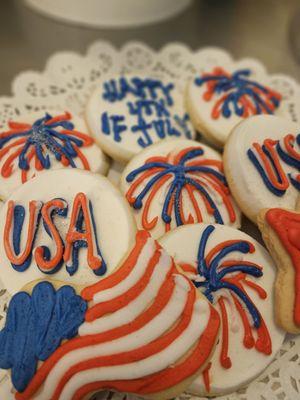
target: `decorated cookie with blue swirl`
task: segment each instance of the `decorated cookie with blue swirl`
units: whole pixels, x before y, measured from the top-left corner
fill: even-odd
[[[7,122],[7,128],[0,132],[0,199],[6,200],[14,190],[35,176],[39,175],[46,171],[67,168],[76,168],[106,175],[109,165],[108,159],[90,135],[85,121],[81,118],[68,112],[60,111],[40,111],[19,116],[16,120]]]
[[[261,209],[279,207],[294,210],[300,210],[300,125],[277,116],[267,115],[251,117],[239,124],[232,132],[225,147],[224,156],[224,167],[229,186],[234,197],[242,210],[252,221],[256,223],[256,218]]]
[[[168,233],[159,240],[160,244],[174,259],[176,263],[191,280],[196,288],[214,305],[218,312],[221,320],[221,330],[220,337],[213,356],[211,362],[204,371],[191,385],[188,391],[201,396],[217,396],[236,391],[258,376],[274,358],[283,343],[284,333],[275,323],[274,302],[274,287],[276,271],[274,263],[266,250],[250,236],[238,230],[226,226],[202,224],[195,224],[180,227]]]
[[[269,76],[260,64],[250,61],[244,61],[233,63],[223,66],[216,66],[209,69],[203,69],[190,80],[187,90],[187,106],[189,114],[195,129],[205,136],[210,142],[219,147],[223,147],[230,132],[237,124],[245,119],[254,115],[267,114],[267,115],[278,114],[288,115],[284,102],[282,94],[275,90]]]
[[[184,106],[184,85],[165,78],[141,75],[121,75],[106,77],[98,84],[87,105],[86,112],[86,119],[94,138],[104,151],[114,159],[123,163],[128,161],[135,155],[152,144],[169,138],[181,138],[190,139],[194,138],[195,134]]]
[[[106,178],[100,175],[77,169],[62,169],[47,172],[30,180],[15,191],[2,207],[0,214],[0,234],[2,239],[0,243],[0,255],[1,261],[0,278],[7,290],[11,293],[15,293],[32,280],[51,278],[82,285],[92,283],[108,275],[124,255],[134,239],[135,224],[128,205],[119,192]]]
[[[131,161],[126,167],[121,177],[121,189],[132,209],[139,228],[148,230],[156,238],[161,236],[166,232],[182,225],[205,222],[229,225],[236,227],[240,227],[240,212],[232,197],[224,174],[222,158],[220,154],[206,145],[195,141],[178,139],[169,140],[153,145],[136,156]]]

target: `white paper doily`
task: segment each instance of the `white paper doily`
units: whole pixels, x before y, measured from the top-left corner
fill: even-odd
[[[97,41],[89,47],[86,54],[82,55],[69,51],[57,53],[50,57],[43,72],[30,71],[22,72],[13,80],[11,97],[0,97],[0,129],[6,128],[6,120],[15,118],[22,113],[28,111],[59,109],[65,109],[78,114],[83,114],[86,102],[91,92],[99,80],[104,74],[117,72],[149,72],[180,80],[187,79],[195,73],[218,64],[223,65],[233,60],[225,50],[214,48],[205,48],[198,51],[191,51],[187,46],[177,43],[169,44],[157,52],[142,43],[136,42],[131,42],[125,45],[120,51],[107,42]],[[276,358],[260,377],[238,392],[217,398],[222,400],[300,400],[300,336],[288,337]],[[300,123],[300,88],[295,80],[283,74],[271,75],[272,86],[282,93],[291,119]],[[0,399],[9,400],[14,398],[11,392],[11,384],[8,375],[5,371],[0,371]],[[137,400],[135,396],[103,392],[97,396],[97,400]],[[0,287],[0,328],[3,324],[8,296],[4,288]],[[182,393],[178,400],[198,400],[201,398]],[[257,60],[247,59],[248,63],[264,68]]]

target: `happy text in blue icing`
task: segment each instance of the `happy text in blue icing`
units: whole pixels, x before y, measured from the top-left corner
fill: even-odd
[[[154,79],[127,78],[123,77],[118,80],[114,79],[108,81],[103,84],[103,99],[107,102],[112,103],[124,100],[128,95],[136,97],[133,101],[128,101],[127,104],[128,113],[134,117],[136,122],[130,127],[130,132],[137,135],[137,143],[142,149],[154,143],[151,134],[154,132],[157,138],[162,139],[169,137],[182,137],[191,138],[191,133],[187,124],[189,118],[186,113],[182,116],[176,115],[171,115],[169,106],[173,106],[174,102],[171,91],[175,88],[172,83],[165,84],[160,80]],[[126,121],[125,116],[120,114],[111,114],[107,112],[103,112],[100,119],[101,131],[106,135],[113,135],[114,141],[121,142],[123,138],[123,134],[129,130]]]

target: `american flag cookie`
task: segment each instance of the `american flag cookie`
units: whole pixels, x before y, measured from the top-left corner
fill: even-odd
[[[133,242],[136,229],[134,219],[126,202],[119,191],[104,176],[77,169],[63,169],[47,172],[30,180],[15,191],[2,207],[0,213],[0,234],[2,239],[0,245],[0,256],[1,260],[0,279],[10,294],[16,293],[29,282],[38,279],[52,278],[76,284],[91,284],[108,275],[116,266],[124,256]]]
[[[243,213],[255,223],[260,210],[266,208],[281,207],[296,210],[300,207],[299,197],[300,189],[300,126],[280,117],[274,116],[255,116],[244,121],[235,128],[229,138],[224,150],[224,166],[227,180],[232,193]]]
[[[274,208],[272,209],[265,209],[260,212],[258,218],[258,225],[266,245],[277,266],[277,274],[275,286],[275,313],[277,323],[285,330],[290,333],[296,334],[300,334],[300,213],[284,209]]]
[[[86,109],[86,120],[95,140],[104,151],[115,160],[124,163],[128,162],[133,156],[152,144],[170,138],[179,138],[194,139],[196,134],[189,120],[184,103],[184,87],[180,87],[180,83],[166,78],[160,78],[137,74],[135,75],[117,75],[103,78],[89,99]]]
[[[179,272],[172,259],[146,231],[138,231],[136,238],[136,243],[117,269],[109,276],[91,285],[74,288],[66,283],[55,281],[35,281],[14,295],[10,302],[4,327],[0,333],[0,367],[11,371],[11,378],[16,400],[76,400],[87,399],[96,392],[108,389],[120,392],[132,393],[144,397],[158,399],[170,399],[181,393],[209,363],[218,337],[220,321],[218,313],[205,297],[198,292],[188,278]]]
[[[232,129],[239,123],[250,116],[262,114],[278,114],[287,115],[288,113],[285,107],[282,94],[276,91],[273,87],[270,78],[260,64],[253,62],[245,62],[230,63],[224,66],[217,66],[208,69],[204,69],[190,80],[187,87],[186,100],[188,111],[192,122],[196,130],[203,134],[211,143],[219,147],[223,147]]]
[[[86,124],[83,119],[69,112],[61,111],[41,111],[22,115],[12,121],[8,121],[6,129],[0,132],[0,198],[5,201],[13,191],[32,178],[46,171],[68,168],[77,168],[105,175],[109,167],[109,160],[91,137]]]
[[[229,225],[235,227],[240,227],[240,212],[232,197],[224,174],[222,158],[218,152],[199,142],[188,140],[177,139],[169,140],[153,145],[136,156],[128,163],[121,177],[121,189],[132,209],[139,228],[148,230],[153,236],[157,238],[180,225],[203,222]]]
[[[260,374],[273,359],[283,343],[284,333],[275,323],[274,306],[274,300],[275,266],[270,256],[262,246],[247,234],[227,226],[203,224],[193,224],[179,227],[163,236],[159,241],[162,246],[174,259],[194,285],[215,307],[220,315],[221,323],[220,337],[213,356],[211,362],[200,376],[190,386],[189,391],[198,395],[218,396],[235,391],[244,386]]]

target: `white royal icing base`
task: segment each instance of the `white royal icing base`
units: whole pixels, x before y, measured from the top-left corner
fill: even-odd
[[[68,203],[70,209],[66,218],[55,217],[55,224],[64,240],[69,224],[73,200],[77,193],[83,192],[92,203],[100,249],[107,264],[107,271],[106,276],[115,268],[133,243],[135,232],[135,224],[128,206],[117,189],[105,177],[85,171],[65,169],[63,170],[46,172],[42,175],[31,180],[19,188],[10,198],[17,204],[25,206],[27,212],[21,238],[21,249],[23,249],[26,238],[28,215],[28,204],[30,200],[37,200],[45,202],[57,198],[64,198]],[[0,246],[0,255],[1,261],[0,278],[7,290],[12,294],[18,291],[27,283],[36,279],[51,278],[81,285],[86,285],[97,281],[102,278],[94,274],[94,273],[87,263],[86,248],[81,248],[79,252],[79,264],[77,272],[71,277],[67,271],[64,263],[57,273],[49,275],[42,273],[37,267],[33,257],[30,266],[23,272],[18,272],[13,269],[6,255],[2,239]],[[52,255],[55,251],[53,242],[42,228],[40,223],[34,247],[44,245],[49,246]],[[8,203],[5,203],[0,212],[0,234],[3,235]]]
[[[86,109],[86,119],[94,138],[104,151],[117,161],[126,162],[130,160],[133,156],[144,149],[137,142],[138,138],[143,136],[140,132],[132,133],[128,129],[120,134],[122,139],[119,143],[115,141],[112,133],[107,135],[102,132],[101,123],[101,117],[104,112],[108,112],[108,114],[116,114],[125,117],[124,124],[128,127],[133,127],[136,123],[136,117],[130,114],[128,110],[128,102],[134,102],[137,98],[129,93],[125,98],[120,101],[110,102],[103,99],[103,84],[111,79],[119,79],[121,75],[116,76],[108,76],[99,83],[89,100]],[[171,115],[179,115],[181,118],[186,112],[184,102],[183,92],[185,87],[181,87],[180,81],[175,83],[170,80],[163,79],[159,77],[158,79],[165,83],[174,83],[175,87],[171,92],[174,104],[167,107]],[[153,129],[149,129],[149,133],[153,143],[163,140],[157,136]],[[142,79],[150,78],[148,76],[139,74],[133,75],[126,75],[126,78],[131,78],[137,76]],[[189,121],[188,126],[193,139],[197,134]],[[184,132],[174,120],[173,124],[179,131]],[[150,116],[144,119],[149,123],[154,117]],[[151,78],[155,79],[155,75],[151,75]]]
[[[288,134],[299,134],[299,126],[292,122],[276,116],[262,115],[250,117],[234,129],[226,145],[225,171],[233,193],[238,200],[243,212],[255,222],[255,218],[261,209],[266,208],[280,207],[281,208],[295,209],[297,200],[299,193],[295,187],[290,184],[285,194],[281,197],[274,194],[267,188],[256,168],[247,155],[247,151],[251,148],[253,143],[256,142],[262,145],[264,140],[268,138],[275,140],[279,140]],[[297,172],[296,168],[289,166],[285,163],[281,162],[283,169],[288,172]]]
[[[204,151],[204,157],[216,160],[222,160],[221,156],[218,152],[203,144],[195,141],[179,139],[172,140],[169,140],[153,145],[136,156],[131,161],[125,168],[121,177],[121,189],[125,196],[131,184],[126,181],[126,177],[130,172],[139,167],[142,166],[147,159],[154,156],[165,156],[172,152],[176,153],[188,147],[202,147]],[[161,236],[165,233],[165,223],[162,221],[161,216],[162,209],[166,193],[169,187],[170,181],[164,184],[158,191],[152,203],[149,214],[149,221],[155,216],[158,215],[158,220],[157,224],[150,232],[153,237],[157,238]],[[231,224],[228,214],[220,196],[214,191],[210,191],[209,193],[217,205],[221,214],[225,224]],[[200,198],[199,203],[199,207],[203,216],[203,221],[209,223],[214,223],[215,221],[213,216],[207,213],[203,202]],[[138,228],[143,229],[142,224],[142,209],[138,210],[131,207],[137,223]],[[184,212],[186,216],[191,212],[191,202],[185,193],[183,198],[184,200]],[[232,201],[236,214],[236,221],[231,225],[238,228],[239,228],[241,217],[240,212],[233,199]],[[176,225],[174,215],[171,224],[171,229],[176,228]],[[149,194],[144,199],[143,205],[144,204]],[[143,189],[141,189],[136,192],[138,193]],[[143,188],[142,184],[139,188]],[[199,195],[195,195],[199,199]]]
[[[91,172],[99,173],[104,175],[107,173],[109,166],[109,159],[103,152],[95,142],[91,146],[81,147],[80,150],[86,158],[89,163]],[[1,181],[0,186],[0,198],[7,199],[13,192],[15,190],[22,185],[21,175],[21,171],[18,166],[18,160],[16,160],[14,166],[13,174],[7,178],[0,177]],[[45,111],[35,112],[21,115],[17,118],[14,118],[14,122],[26,123],[31,124],[37,120],[45,116]],[[74,129],[89,136],[90,134],[87,126],[84,120],[76,115],[72,114],[72,118],[68,120],[74,124]],[[68,168],[72,167],[66,167],[56,160],[54,155],[52,153],[48,152],[51,162],[50,170],[54,170]],[[28,179],[48,171],[49,170],[36,171],[32,165],[28,173]],[[50,111],[50,116],[64,115],[64,111]],[[78,157],[74,159],[74,160],[79,169],[83,169],[82,164]],[[62,128],[56,128],[59,130]]]
[[[229,330],[229,355],[232,362],[231,368],[227,369],[223,368],[219,361],[221,340],[220,338],[211,361],[212,365],[209,372],[211,387],[210,395],[218,395],[235,391],[246,384],[260,374],[272,360],[283,343],[284,332],[276,326],[274,316],[273,288],[275,279],[276,268],[271,258],[267,252],[261,245],[248,235],[240,231],[225,226],[215,225],[215,229],[209,238],[206,253],[217,244],[226,240],[239,239],[251,241],[255,246],[256,251],[245,255],[244,260],[251,261],[263,267],[263,276],[259,278],[249,278],[264,288],[268,295],[266,299],[262,300],[253,289],[247,287],[247,292],[254,302],[261,314],[268,328],[272,342],[272,354],[268,356],[253,349],[246,349],[243,344],[243,328],[240,317],[235,309],[234,315],[226,301],[226,307],[228,312]],[[178,264],[185,263],[195,265],[201,234],[207,226],[206,224],[194,224],[180,227],[162,237],[159,242],[175,260]],[[189,389],[190,392],[201,395],[206,393],[202,376],[198,376]],[[234,253],[230,253],[226,259],[234,259]],[[237,253],[237,259],[241,257],[241,253]],[[219,310],[218,305],[215,306]]]
[[[221,115],[218,119],[213,119],[211,116],[211,112],[215,102],[219,97],[215,96],[209,101],[203,100],[203,95],[207,89],[205,84],[198,86],[194,83],[194,79],[201,76],[204,73],[212,73],[213,67],[208,70],[202,70],[201,73],[196,74],[194,78],[190,80],[187,87],[186,96],[189,112],[192,117],[193,122],[200,127],[200,133],[203,133],[211,141],[221,146],[225,144],[227,138],[234,127],[240,122],[245,118],[237,116],[233,111],[229,118],[226,118]],[[253,72],[249,79],[254,80],[268,87],[272,88],[267,74],[260,64],[245,60],[244,61],[219,65],[228,72],[233,72],[239,69],[249,69]],[[282,104],[274,111],[278,115],[283,115],[288,117],[288,113]]]

